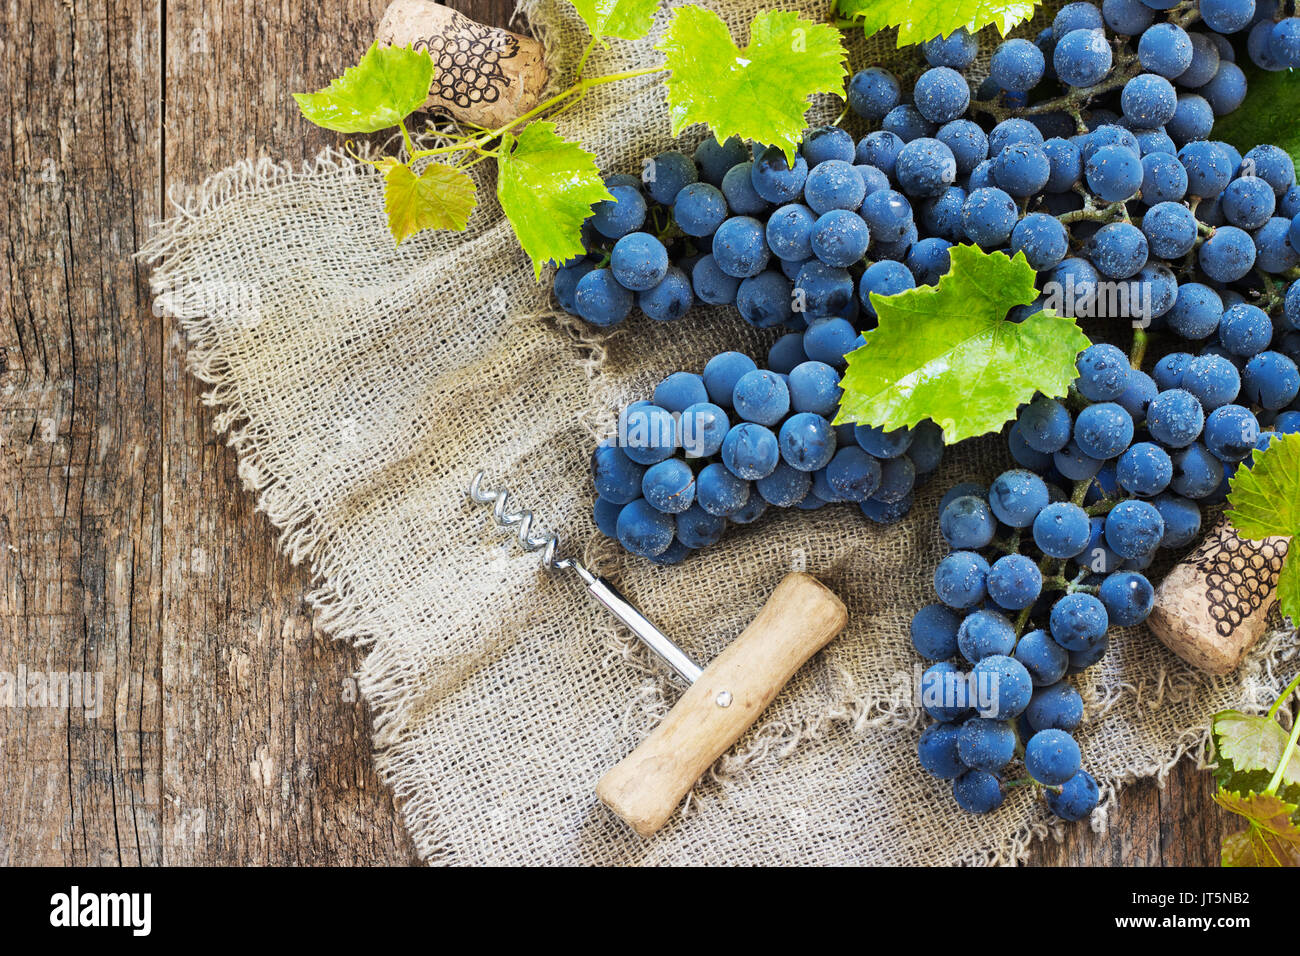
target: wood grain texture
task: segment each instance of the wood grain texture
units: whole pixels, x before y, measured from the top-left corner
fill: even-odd
[[[334,139],[302,121],[288,93],[322,86],[364,48],[384,8],[383,0],[349,0],[345,3],[145,2],[16,0],[0,9],[0,109],[6,110],[4,266],[0,308],[0,671],[89,671],[103,674],[105,702],[98,718],[70,708],[0,708],[0,863],[105,864],[407,863],[415,857],[390,795],[373,774],[367,709],[350,693],[357,652],[317,632],[302,599],[311,581],[280,556],[273,531],[239,481],[234,455],[212,431],[213,414],[201,404],[201,388],[185,373],[183,341],[175,321],[154,315],[143,269],[130,258],[172,189],[188,187],[243,157],[307,158]],[[1184,762],[1160,791],[1151,780],[1136,783],[1118,800],[1106,837],[1072,827],[1065,842],[1036,846],[1033,863],[1214,864],[1223,816],[1209,801],[1210,779]],[[509,26],[513,0],[457,0],[450,5],[485,23]]]

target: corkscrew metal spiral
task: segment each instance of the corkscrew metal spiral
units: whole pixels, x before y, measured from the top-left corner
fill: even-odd
[[[531,510],[507,511],[508,489],[489,490],[482,487],[485,472],[479,471],[472,479],[465,495],[479,505],[491,505],[493,521],[500,527],[514,531],[514,536],[521,548],[530,553],[540,552],[541,564],[547,569],[572,570],[580,577],[589,593],[628,627],[647,647],[688,684],[693,683],[703,671],[682,649],[666,636],[604,578],[594,574],[575,558],[557,558],[558,536],[532,532],[536,518]]]
[[[491,490],[483,489],[481,484],[486,473],[479,471],[472,479],[466,495],[477,504],[492,504],[492,516],[496,524],[504,528],[517,528],[515,536],[520,546],[526,551],[532,553],[540,551],[541,564],[548,570],[555,568],[565,569],[581,566],[571,559],[555,559],[558,548],[558,537],[554,535],[532,534],[535,517],[533,512],[525,509],[507,512],[508,489]]]

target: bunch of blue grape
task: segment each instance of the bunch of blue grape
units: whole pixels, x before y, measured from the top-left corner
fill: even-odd
[[[1007,769],[1018,759],[1031,780],[1044,787],[1053,814],[1077,821],[1095,808],[1099,793],[1072,733],[1084,718],[1083,701],[1068,676],[1100,660],[1108,648],[1110,628],[1140,625],[1153,609],[1155,590],[1144,573],[1161,549],[1185,549],[1200,533],[1202,505],[1224,500],[1231,473],[1276,434],[1300,431],[1300,376],[1292,359],[1266,348],[1272,328],[1265,314],[1253,306],[1234,306],[1250,316],[1251,336],[1221,329],[1219,351],[1168,353],[1146,374],[1113,344],[1092,345],[1078,357],[1078,377],[1065,401],[1040,396],[1022,409],[1008,432],[1010,452],[1021,468],[1000,474],[988,488],[968,483],[951,488],[939,506],[939,531],[952,550],[934,570],[935,602],[917,612],[910,627],[914,648],[932,664],[921,677],[922,704],[935,723],[925,729],[917,747],[925,770],[951,783],[957,805],[971,813],[989,813],[1002,803]],[[1261,429],[1259,414],[1271,413],[1272,431]]]
[[[701,374],[674,372],[656,386],[651,399],[630,404],[620,412],[618,438],[600,443],[593,454],[594,516],[598,528],[630,552],[659,564],[675,564],[720,540],[729,522],[745,526],[757,520],[769,506],[813,511],[834,503],[855,503],[866,517],[878,523],[896,522],[912,508],[912,490],[940,465],[944,447],[939,428],[930,422],[888,433],[865,425],[832,425],[840,395],[838,369],[824,358],[839,361],[851,343],[824,343],[810,332],[784,335],[770,350],[765,369],[741,352],[724,352],[709,360]]]
[[[937,282],[949,265],[949,247],[959,241],[1024,254],[1035,268],[1084,285],[1097,276],[1129,283],[1134,294],[1161,303],[1172,299],[1173,280],[1156,260],[1180,257],[1200,225],[1231,228],[1202,254],[1208,273],[1235,281],[1247,260],[1279,265],[1295,257],[1283,223],[1300,212],[1300,190],[1290,189],[1260,221],[1253,193],[1239,198],[1249,209],[1240,226],[1221,216],[1222,177],[1273,163],[1273,149],[1243,157],[1226,143],[1207,143],[1215,118],[1239,107],[1247,84],[1226,34],[1248,31],[1276,63],[1292,63],[1296,17],[1274,20],[1277,10],[1248,0],[1208,0],[1195,9],[1131,0],[1069,3],[1035,40],[1006,39],[992,53],[988,78],[973,89],[966,75],[979,53],[977,39],[962,30],[922,46],[927,65],[907,97],[898,76],[877,67],[854,74],[846,90],[850,110],[876,128],[857,140],[837,125],[807,130],[793,164],[774,146],[707,139],[691,155],[669,150],[647,161],[641,177],[618,173],[605,180],[615,198],[598,204],[584,228],[585,253],[557,269],[553,287],[562,308],[598,326],[616,326],[637,308],[657,321],[680,318],[696,303],[733,306],[755,327],[799,330],[834,317],[868,330],[877,320],[870,296]],[[1098,246],[1093,268],[1081,267],[1075,251],[1084,241]],[[1155,242],[1137,228],[1147,211],[1154,211]]]

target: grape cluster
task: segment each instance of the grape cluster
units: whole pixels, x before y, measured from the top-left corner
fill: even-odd
[[[1161,548],[1186,549],[1201,527],[1200,504],[1223,500],[1231,471],[1277,433],[1300,431],[1300,410],[1281,411],[1273,420],[1274,431],[1262,431],[1255,412],[1295,403],[1300,381],[1292,360],[1256,345],[1250,385],[1231,360],[1218,354],[1169,353],[1147,375],[1115,346],[1100,343],[1084,350],[1077,363],[1079,374],[1065,402],[1041,396],[1023,408],[1008,433],[1011,454],[1021,468],[1003,473],[988,486],[960,484],[949,491],[939,506],[939,532],[952,551],[935,568],[934,588],[938,601],[919,610],[911,625],[912,644],[924,659],[935,662],[921,677],[923,707],[936,722],[923,732],[918,747],[922,766],[938,778],[951,780],[958,805],[971,813],[989,812],[1002,803],[1004,770],[1019,753],[1030,779],[1047,787],[1051,811],[1070,821],[1088,814],[1098,799],[1096,781],[1081,768],[1080,748],[1070,735],[1083,718],[1083,701],[1066,676],[1099,660],[1107,650],[1109,628],[1140,625],[1153,608],[1154,587],[1144,574]]]
[[[781,337],[770,349],[765,369],[743,353],[725,352],[711,358],[701,374],[674,372],[656,386],[651,400],[631,403],[620,412],[618,438],[601,443],[593,453],[592,472],[597,496],[593,512],[599,529],[632,553],[660,564],[674,564],[720,539],[728,523],[751,524],[771,506],[813,511],[832,503],[856,503],[867,518],[880,523],[896,522],[911,509],[913,488],[939,466],[944,449],[940,429],[930,422],[888,433],[866,425],[832,425],[840,397],[839,380],[845,352],[859,335],[842,320],[839,327],[825,325]]]

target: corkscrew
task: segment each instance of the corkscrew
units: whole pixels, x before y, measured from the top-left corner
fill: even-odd
[[[510,510],[508,489],[485,490],[482,470],[474,476],[466,493],[471,502],[490,506],[495,524],[511,532],[524,551],[538,554],[544,569],[575,572],[591,595],[634,633],[660,660],[689,686],[672,709],[636,749],[603,775],[596,788],[597,797],[643,837],[651,836],[670,818],[677,805],[709,766],[736,742],[775,697],[792,675],[845,626],[848,612],[837,596],[813,577],[799,572],[786,575],[745,631],[703,669],[604,578],[593,573],[575,557],[559,555],[559,538],[539,530],[532,510]]]
[[[482,488],[484,472],[480,471],[473,477],[467,493],[471,500],[479,504],[491,504],[493,521],[504,529],[517,528],[515,536],[520,546],[529,553],[541,552],[540,561],[547,570],[571,570],[578,575],[589,593],[632,631],[656,656],[688,685],[694,683],[703,670],[674,642],[661,631],[606,579],[593,573],[574,557],[557,558],[558,536],[532,533],[535,519],[531,510],[507,511],[508,489],[488,490]]]

